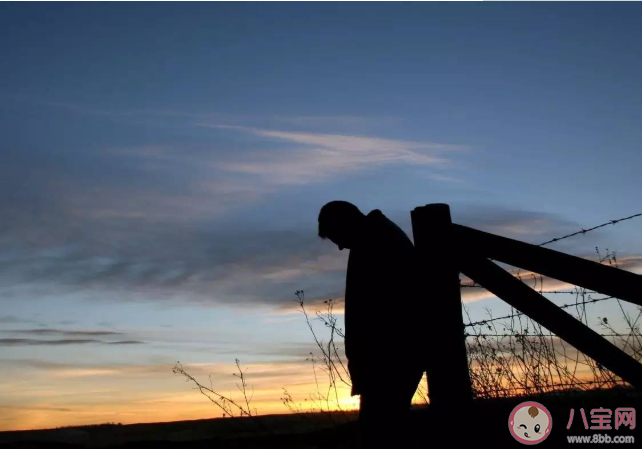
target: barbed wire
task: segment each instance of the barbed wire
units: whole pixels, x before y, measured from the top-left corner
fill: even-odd
[[[612,220],[590,228],[586,229],[583,228],[579,231],[574,232],[561,237],[557,237],[539,244],[535,246],[544,246],[548,244],[556,242],[575,236],[582,234],[583,235],[587,233],[606,226],[610,225],[614,225],[618,223],[642,216],[642,213],[638,213],[630,216]],[[460,287],[465,288],[485,288],[477,283],[469,284],[461,284],[460,282]]]
[[[606,379],[604,380],[588,381],[584,381],[568,383],[560,383],[552,384],[545,389],[549,389],[553,393],[557,387],[574,387],[584,385],[604,385],[611,384],[624,385],[624,382],[610,379]],[[517,390],[523,391],[534,390],[538,390],[539,386],[529,386],[525,387],[515,386],[503,388],[493,387],[485,387],[481,390],[482,394],[484,391],[501,392],[509,392]]]
[[[516,313],[503,316],[479,321],[466,324],[464,327],[469,327],[481,325],[485,325],[492,322],[500,320],[509,319],[526,315],[521,312],[516,312]],[[558,307],[561,309],[565,309],[582,305],[595,303],[615,298],[612,296],[608,296],[608,297],[592,299],[585,300],[573,303],[565,304]]]
[[[541,291],[537,290],[538,293],[543,294],[578,294],[579,292],[575,290],[550,290],[546,291],[546,290]],[[461,284],[460,287],[463,288],[473,288],[486,289],[482,286],[477,284]],[[589,294],[598,294],[600,293],[595,291],[589,290],[585,290],[584,293]]]
[[[545,329],[543,333],[541,328],[536,327],[530,332],[527,324],[525,332],[522,328],[519,333],[506,328],[504,333],[489,323],[504,320],[510,320],[524,316],[529,319],[527,314],[517,312],[502,316],[468,323],[464,325],[464,329],[472,328],[469,332],[465,330],[464,335],[468,343],[484,341],[494,342],[501,347],[508,338],[512,341],[523,342],[541,339],[555,338],[558,336]],[[538,278],[540,289],[532,288],[542,294],[575,294],[577,300],[581,296],[583,300],[557,306],[561,309],[580,308],[586,305],[614,299],[611,295],[600,298],[594,298],[590,295],[600,293],[579,288],[571,290],[543,290],[543,276],[533,275],[536,287]],[[552,392],[570,388],[595,387],[601,388],[607,385],[618,385],[622,383],[607,379],[591,381],[577,381],[554,383],[544,388]],[[477,392],[480,396],[489,395],[493,396],[500,395],[514,395],[520,392],[541,391],[540,386],[526,387],[512,385],[506,388],[500,387],[483,387]],[[586,229],[578,231],[540,243],[540,247],[572,237],[590,232],[603,227],[642,216],[642,212],[634,215],[614,220]],[[613,329],[609,328],[610,332],[599,334],[605,338],[617,338],[635,336],[639,335],[639,330],[635,331],[631,328],[632,335],[620,334]],[[465,284],[460,281],[460,288],[485,288],[477,283]],[[475,326],[486,326],[487,332],[482,332],[485,328]],[[600,255],[600,264],[603,260]],[[525,281],[517,274],[520,280]],[[589,295],[587,300],[585,295]]]
[[[581,234],[586,234],[586,233],[609,225],[613,225],[618,223],[638,217],[642,216],[642,213],[641,213],[618,219],[612,220],[608,222],[587,229],[583,229],[579,231],[557,238],[552,239],[548,241],[541,243],[536,246],[542,246],[572,237]]]
[[[478,337],[513,337],[517,338],[532,337],[559,337],[555,334],[551,333],[505,333],[501,334],[493,333],[484,333],[474,334],[464,333],[465,337],[471,338]],[[609,334],[597,334],[603,337],[625,337],[631,334],[615,333],[611,333]]]

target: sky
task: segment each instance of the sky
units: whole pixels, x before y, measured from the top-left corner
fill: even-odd
[[[283,387],[301,402],[314,390],[314,368],[307,358],[316,346],[297,306],[295,291],[303,289],[311,315],[328,299],[336,300],[340,320],[348,253],[317,237],[317,212],[328,200],[343,199],[354,203],[365,213],[378,208],[412,237],[409,211],[426,203],[449,203],[454,222],[535,244],[641,211],[639,169],[642,165],[642,80],[640,5],[592,3],[546,4],[355,3],[31,4],[2,3],[0,11],[0,351],[0,431],[110,422],[149,422],[216,417],[221,413],[171,370],[176,361],[203,380],[209,373],[220,391],[235,391],[235,359],[239,358],[256,393],[254,404],[260,413],[284,413]],[[642,274],[642,232],[638,218],[548,246],[596,261],[596,251],[616,251],[623,268]],[[506,306],[487,292],[470,290],[462,296],[473,318],[505,312]],[[595,316],[613,316],[615,304],[594,305]],[[356,400],[343,391],[342,406],[354,406]],[[549,279],[550,287],[569,287]]]

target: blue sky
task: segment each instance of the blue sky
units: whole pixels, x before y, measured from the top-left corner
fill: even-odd
[[[321,4],[67,4],[0,4],[0,177],[1,181],[0,270],[0,373],[27,372],[23,386],[57,373],[74,383],[57,385],[55,391],[104,383],[107,369],[115,391],[138,391],[130,367],[143,367],[135,374],[156,377],[155,389],[115,408],[98,401],[93,409],[50,392],[27,397],[13,384],[5,388],[0,404],[13,412],[0,419],[0,429],[108,421],[154,420],[154,409],[136,409],[161,392],[174,392],[173,403],[185,413],[166,418],[207,417],[209,412],[170,372],[174,360],[216,368],[239,357],[266,370],[279,360],[299,370],[312,345],[307,329],[293,309],[294,291],[303,288],[311,301],[342,297],[347,253],[316,237],[317,213],[325,202],[336,199],[352,201],[365,212],[378,208],[410,233],[410,209],[431,202],[450,202],[454,221],[534,243],[640,211],[642,112],[639,5],[633,4]],[[639,272],[642,250],[639,223],[631,221],[557,244],[556,249],[594,258],[595,246],[617,250],[625,268]],[[501,311],[500,301],[488,297],[471,303],[471,313],[482,316],[486,306]],[[290,371],[268,384],[277,390],[291,379]],[[89,343],[60,342],[81,337]],[[125,417],[122,406],[137,412]],[[79,377],[66,374],[82,367]]]

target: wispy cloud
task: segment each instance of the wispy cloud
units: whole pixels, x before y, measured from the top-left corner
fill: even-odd
[[[78,345],[94,344],[107,345],[123,345],[144,344],[144,342],[130,339],[124,340],[110,340],[109,337],[118,337],[122,339],[125,334],[121,332],[96,330],[67,330],[48,328],[37,328],[31,329],[2,330],[1,333],[21,336],[25,335],[29,337],[62,337],[57,339],[27,338],[4,338],[0,339],[0,346],[55,346]],[[94,337],[105,337],[105,340]]]
[[[243,160],[216,161],[217,168],[233,172],[255,175],[268,182],[278,184],[302,184],[323,180],[332,176],[365,170],[391,164],[402,164],[443,168],[452,165],[452,152],[468,149],[464,146],[436,143],[410,141],[351,135],[310,133],[268,130],[250,127],[227,125],[215,125],[202,123],[203,127],[234,130],[298,146],[298,147],[266,151],[256,151],[244,155]]]
[[[121,341],[118,341],[104,342],[105,344],[116,345],[133,345],[144,344],[146,343],[142,341],[130,340],[125,340]]]
[[[103,343],[99,340],[89,339],[71,339],[49,340],[30,339],[14,338],[6,338],[4,339],[0,339],[0,345],[11,346],[32,346],[49,345],[53,346],[68,345],[86,344],[93,343]]]
[[[151,226],[118,226],[105,218],[74,233],[75,240],[72,245],[65,239],[69,234],[66,223],[55,220],[49,224],[46,242],[35,241],[23,233],[31,224],[19,222],[12,242],[32,241],[29,248],[15,247],[0,263],[0,287],[5,298],[12,294],[17,298],[42,294],[61,294],[82,290],[92,291],[93,301],[171,300],[210,305],[224,304],[239,307],[266,305],[280,314],[296,309],[294,291],[304,289],[309,300],[317,305],[330,298],[339,299],[343,297],[348,253],[318,239],[314,222],[279,230],[271,229],[262,223],[245,223],[243,227],[201,227],[159,222]],[[535,244],[580,228],[577,224],[556,215],[524,210],[515,210],[463,205],[453,209],[453,221]],[[572,238],[559,243],[555,249],[592,258],[584,246],[575,246]],[[632,271],[639,270],[642,261],[634,255],[618,258],[622,268]],[[64,334],[65,329],[50,332],[49,326],[36,335],[94,338],[99,335]],[[486,291],[466,291],[463,298],[468,301],[493,297]],[[403,228],[409,230],[409,213],[389,215]],[[598,231],[591,243],[599,244]],[[72,332],[90,332],[94,330],[79,329]]]
[[[630,255],[618,258],[617,259],[617,264],[618,268],[633,272],[638,274],[642,274],[642,255]]]
[[[55,407],[37,406],[8,406],[0,405],[0,409],[9,410],[13,410],[36,411],[43,411],[64,412],[70,412],[73,410],[70,408]]]
[[[520,240],[525,240],[531,243],[539,243],[549,238],[556,237],[581,228],[580,224],[555,214],[532,210],[508,208],[496,206],[468,204],[459,207],[452,207],[453,221],[485,231]]]
[[[65,339],[51,340],[35,339],[13,338],[0,339],[0,346],[57,346],[78,345],[93,344],[116,345],[144,344],[144,342],[131,340],[121,341],[105,341],[93,339]]]
[[[335,115],[328,115],[324,116],[282,116],[274,118],[278,122],[287,123],[291,125],[303,126],[316,128],[325,126],[335,128],[348,127],[353,129],[357,128],[368,127],[375,125],[390,124],[396,123],[402,121],[401,117],[385,116],[373,116]]]
[[[571,290],[575,287],[570,284],[547,277],[541,277],[534,273],[523,270],[508,270],[515,277],[519,277],[525,284],[539,292],[540,290],[547,291]],[[494,294],[483,288],[462,288],[461,295],[463,302],[468,303],[495,298]],[[473,283],[468,278],[463,283]]]
[[[2,315],[4,316],[0,316],[0,323],[5,324],[31,323],[35,323],[36,321],[23,318],[19,317],[15,315]]]
[[[69,330],[65,330],[46,328],[41,329],[29,329],[7,330],[0,331],[4,333],[9,333],[26,334],[42,336],[86,336],[90,337],[95,336],[101,336],[122,335],[122,333],[113,331],[87,331]]]

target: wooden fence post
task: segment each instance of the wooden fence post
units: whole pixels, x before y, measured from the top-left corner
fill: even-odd
[[[445,204],[430,204],[414,209],[411,214],[414,242],[416,248],[419,290],[423,300],[428,302],[427,306],[421,308],[429,314],[420,319],[425,328],[428,386],[431,405],[441,411],[456,410],[461,406],[467,404],[472,398],[472,394],[465,341],[464,326],[462,312],[456,242],[452,237],[452,224],[449,205]]]

